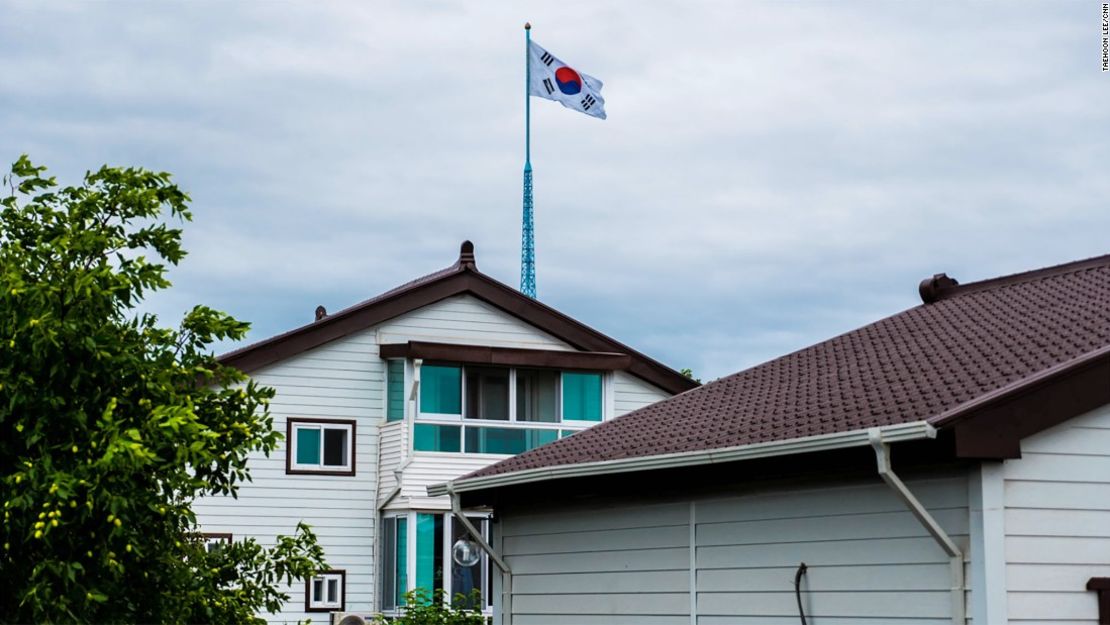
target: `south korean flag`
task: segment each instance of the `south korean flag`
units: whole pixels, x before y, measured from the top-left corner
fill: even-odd
[[[605,120],[604,101],[600,93],[603,84],[600,80],[573,69],[535,43],[529,42],[529,69],[530,73],[529,94],[560,102],[563,106]]]

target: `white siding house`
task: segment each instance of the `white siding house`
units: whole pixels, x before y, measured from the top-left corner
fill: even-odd
[[[255,455],[249,463],[253,481],[242,485],[237,498],[208,497],[194,505],[204,533],[272,544],[278,534],[291,534],[300,520],[309,524],[318,537],[334,577],[321,577],[321,586],[298,583],[287,589],[291,598],[281,613],[267,617],[273,623],[292,623],[307,618],[326,622],[330,611],[344,611],[367,615],[396,608],[406,590],[425,586],[457,591],[476,586],[488,601],[487,561],[465,572],[445,565],[453,537],[448,498],[428,496],[427,485],[454,479],[521,451],[572,433],[627,411],[696,385],[679,374],[477,272],[471,251],[465,247],[457,265],[330,316],[321,311],[315,323],[224,356],[224,362],[247,371],[256,382],[277,390],[270,407],[276,429],[288,436],[272,456]],[[435,370],[455,376],[454,414],[429,414],[428,404],[444,401],[443,388],[428,396],[432,382],[419,383]],[[589,421],[569,421],[572,381],[597,383]],[[541,415],[545,421],[528,421],[528,400],[517,395],[542,376],[547,399],[560,409]],[[442,356],[425,360],[418,349],[431,349]],[[488,527],[480,510],[474,520]]]

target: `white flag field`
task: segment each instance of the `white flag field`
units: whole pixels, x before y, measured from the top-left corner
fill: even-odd
[[[579,72],[567,65],[534,42],[529,43],[529,94],[559,102],[565,107],[602,119],[606,118],[603,99],[600,93],[603,83],[592,76]]]

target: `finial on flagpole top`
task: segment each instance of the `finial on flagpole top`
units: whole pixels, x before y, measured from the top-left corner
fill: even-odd
[[[524,26],[525,31],[526,30],[530,30],[531,28],[531,24],[528,22],[526,22]]]

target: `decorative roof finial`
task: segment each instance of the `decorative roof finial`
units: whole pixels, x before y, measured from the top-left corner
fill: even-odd
[[[469,266],[476,269],[476,258],[474,252],[474,245],[471,241],[467,240],[462,243],[460,247],[459,264],[463,266]]]
[[[944,273],[939,273],[930,278],[923,279],[919,285],[919,294],[924,304],[930,304],[939,300],[949,291],[959,285],[958,281],[948,276]]]

